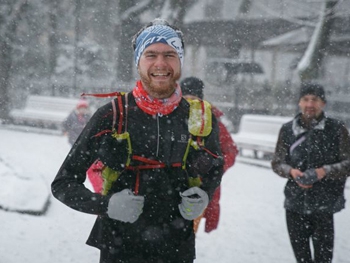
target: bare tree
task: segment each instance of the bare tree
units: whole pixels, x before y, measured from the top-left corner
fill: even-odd
[[[9,101],[10,103],[9,92],[10,85],[9,81],[12,65],[12,56],[13,44],[16,34],[17,24],[26,8],[27,2],[26,0],[10,0],[6,1],[2,1],[1,5],[0,18],[0,82],[0,88],[1,92],[0,101],[0,119],[8,120],[9,114]]]
[[[51,95],[55,95],[56,86],[55,83],[54,79],[55,75],[55,70],[57,63],[58,49],[57,44],[58,46],[58,39],[57,34],[58,36],[57,27],[57,20],[58,4],[58,0],[50,0],[49,3],[49,25],[51,30],[49,32],[49,83],[49,87],[51,87]]]
[[[74,46],[74,67],[73,84],[73,88],[74,90],[77,89],[77,84],[79,72],[78,68],[79,60],[79,51],[80,31],[80,18],[82,6],[82,4],[81,0],[75,0],[75,8],[74,12],[75,20],[74,35],[75,33]]]
[[[302,82],[316,80],[319,76],[325,54],[326,55],[329,44],[332,25],[334,21],[334,13],[333,11],[335,6],[338,2],[338,0],[327,0],[322,3],[321,14],[320,12],[319,20],[316,26],[308,46],[302,58],[298,64],[297,69]]]
[[[189,10],[198,0],[168,0],[167,2],[166,0],[161,10],[159,17],[161,17],[165,19],[171,23],[181,28],[183,28],[182,27],[184,23],[184,18],[187,13]]]

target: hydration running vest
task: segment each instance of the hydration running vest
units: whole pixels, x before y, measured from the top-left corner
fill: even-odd
[[[128,93],[122,92],[112,92],[114,93],[102,94],[82,94],[82,96],[107,97],[116,97],[111,101],[113,112],[113,120],[111,130],[98,132],[95,137],[100,136],[106,133],[111,133],[111,136],[116,140],[120,141],[125,140],[127,145],[127,159],[123,165],[125,170],[132,170],[136,172],[136,182],[134,192],[136,196],[138,194],[140,170],[151,169],[165,168],[165,164],[159,161],[146,158],[141,156],[133,155],[132,144],[127,128],[128,112]],[[208,136],[212,130],[212,115],[210,103],[204,100],[194,99],[196,100],[187,100],[190,105],[188,124],[188,129],[190,134],[185,153],[182,159],[182,163],[172,163],[171,167],[180,167],[185,170],[186,168],[186,162],[191,146],[196,150],[203,150],[207,152],[215,158],[219,158],[219,157],[204,147],[205,143],[203,137]],[[107,195],[114,182],[117,180],[121,173],[122,172],[111,168],[106,165],[103,165],[101,175],[103,180],[102,195]],[[200,186],[201,182],[200,177],[189,177],[189,187]],[[142,162],[142,165],[131,165],[131,159]],[[125,96],[125,103],[123,103],[122,96]],[[117,116],[119,116],[117,124]],[[125,127],[123,132],[123,126]]]

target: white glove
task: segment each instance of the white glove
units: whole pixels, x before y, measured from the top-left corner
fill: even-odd
[[[124,222],[134,223],[138,218],[143,211],[144,201],[144,196],[135,196],[130,189],[125,189],[120,192],[113,194],[110,199],[108,205],[108,209],[107,213],[110,218]]]
[[[193,220],[200,216],[203,213],[209,202],[209,198],[206,192],[201,189],[198,187],[193,187],[188,189],[182,193],[180,193],[181,198],[182,196],[182,201],[179,205],[179,210],[183,218],[187,220]]]

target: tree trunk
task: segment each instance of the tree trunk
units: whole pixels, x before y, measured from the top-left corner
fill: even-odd
[[[82,3],[81,0],[76,0],[75,3],[75,8],[74,12],[75,20],[74,35],[75,33],[74,46],[74,60],[73,85],[73,89],[75,92],[78,88],[77,87],[78,83],[79,67],[79,51],[80,31],[80,16],[82,7]]]
[[[0,101],[0,119],[7,121],[9,120],[10,102],[10,98],[9,93],[10,85],[9,81],[11,68],[12,64],[12,59],[11,55],[12,53],[12,49],[8,42],[1,40],[0,43],[0,62],[1,60],[0,67],[0,88],[1,92]]]
[[[49,18],[50,30],[51,28],[49,35],[49,86],[51,89],[51,95],[55,96],[56,95],[55,74],[55,70],[57,62],[58,50],[57,46],[58,42],[57,33],[57,10],[58,5],[57,0],[51,0],[50,3],[50,11]]]
[[[25,7],[27,3],[25,0],[21,0],[23,1],[12,2],[9,9],[11,12],[4,17],[0,17],[2,21],[1,20],[0,27],[0,89],[1,93],[0,100],[0,119],[7,121],[9,121],[10,101],[10,93],[9,91],[11,87],[10,82],[10,75],[12,67],[12,46],[13,40],[16,34],[17,24],[16,22],[20,16],[25,10]]]
[[[135,0],[121,0],[119,3],[119,11],[121,19],[117,28],[117,40],[119,43],[118,47],[117,76],[117,82],[123,86],[128,85],[133,78],[133,69],[134,65],[133,61],[133,50],[131,45],[131,41],[132,37],[139,29],[139,14],[145,11],[142,9],[138,9],[134,7],[137,7]],[[129,15],[125,15],[126,12]]]

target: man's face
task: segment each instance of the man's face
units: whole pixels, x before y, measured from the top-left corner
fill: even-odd
[[[181,66],[179,58],[177,52],[170,46],[166,44],[161,43],[157,43],[149,46],[145,50],[141,56],[139,61],[138,70],[144,89],[152,96],[156,98],[167,98],[171,96],[174,91],[176,87],[176,82],[181,76]]]
[[[325,103],[319,96],[309,94],[302,97],[299,102],[299,106],[303,116],[307,119],[313,119],[319,117],[323,110],[324,106],[325,108]]]

